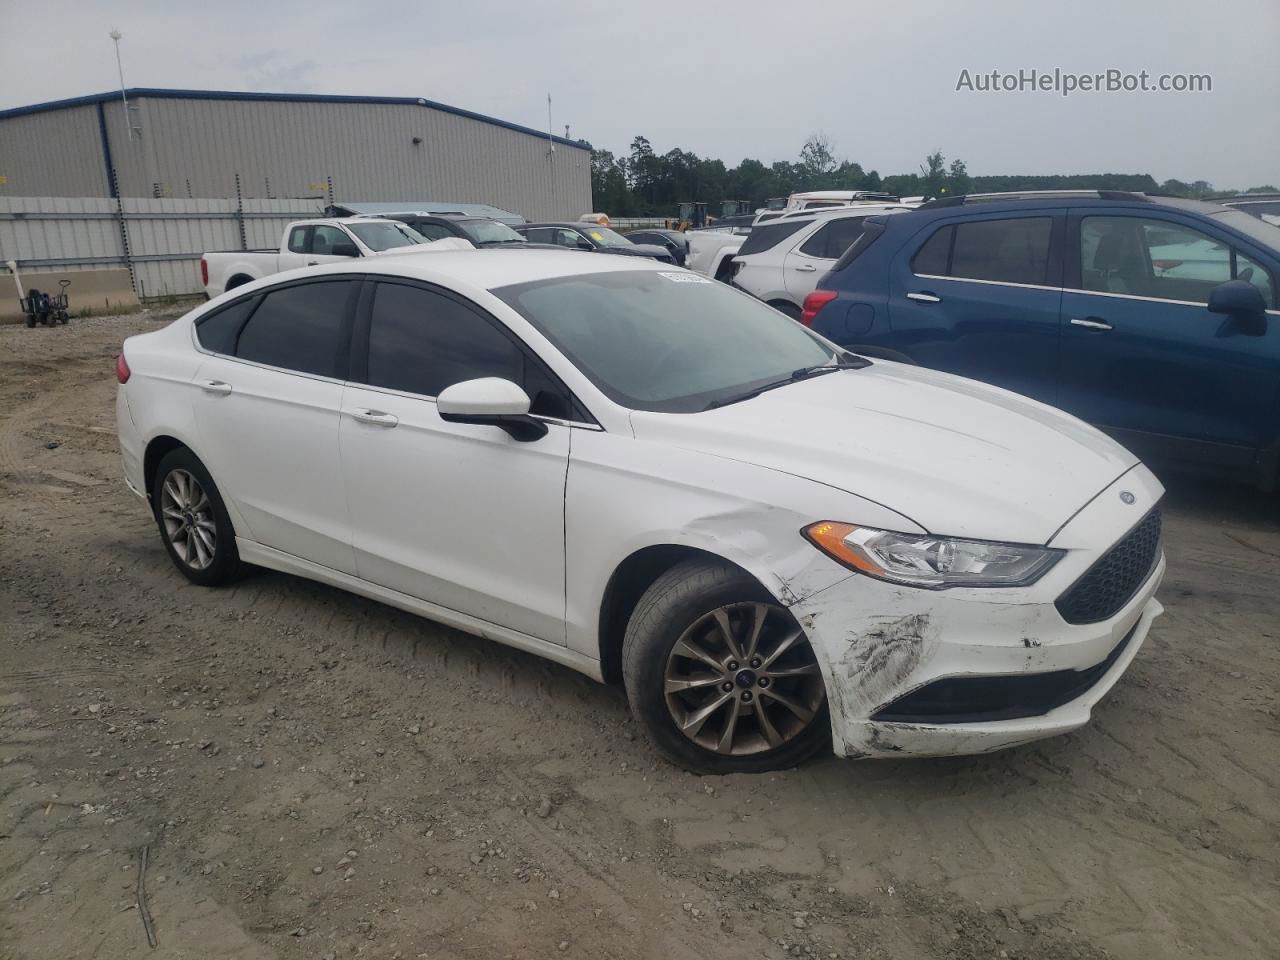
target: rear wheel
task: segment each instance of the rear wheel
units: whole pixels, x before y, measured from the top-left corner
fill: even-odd
[[[829,732],[824,682],[813,651],[797,620],[744,571],[725,562],[699,559],[682,563],[659,578],[642,597],[628,625],[623,648],[623,673],[632,710],[661,754],[681,767],[705,773],[761,772],[794,766],[827,744]]]
[[[205,467],[189,448],[178,448],[165,455],[158,466],[152,491],[152,505],[163,542],[173,562],[180,572],[194,583],[205,586],[215,586],[232,580],[239,571],[240,565],[233,527],[217,488]]]

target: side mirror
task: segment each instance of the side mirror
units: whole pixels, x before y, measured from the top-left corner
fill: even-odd
[[[337,242],[332,245],[331,251],[332,255],[348,257],[359,257],[360,253],[356,245],[352,242]]]
[[[1238,325],[1240,331],[1249,335],[1264,335],[1267,328],[1266,303],[1260,290],[1247,281],[1238,279],[1225,282],[1212,289],[1207,306],[1209,312],[1226,315]]]
[[[494,377],[488,377],[459,382],[444,389],[438,396],[436,402],[437,411],[443,420],[450,422],[497,426],[506,431],[515,441],[530,442],[539,439],[548,433],[546,424],[529,415],[530,400],[526,392],[512,381]]]

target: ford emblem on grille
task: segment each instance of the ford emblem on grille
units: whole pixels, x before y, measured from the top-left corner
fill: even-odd
[[[1123,503],[1132,505],[1135,501],[1135,495],[1128,491],[1121,491],[1119,495]]]

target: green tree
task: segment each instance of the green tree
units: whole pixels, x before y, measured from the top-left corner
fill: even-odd
[[[839,165],[834,156],[832,143],[824,133],[815,133],[808,138],[801,149],[799,167],[806,183],[820,189],[824,181],[834,173]]]
[[[923,195],[928,199],[940,196],[947,192],[947,184],[945,158],[941,151],[937,150],[927,156],[925,162],[920,168]]]
[[[971,192],[972,182],[967,172],[965,163],[958,158],[951,161],[946,180],[946,188],[948,193],[952,195],[963,195]]]

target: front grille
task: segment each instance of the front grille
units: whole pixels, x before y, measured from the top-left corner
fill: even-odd
[[[1113,616],[1131,599],[1147,578],[1159,557],[1161,537],[1161,510],[1156,506],[1132,530],[1101,557],[1082,577],[1057,599],[1055,606],[1069,624],[1090,624],[1105,620]]]

